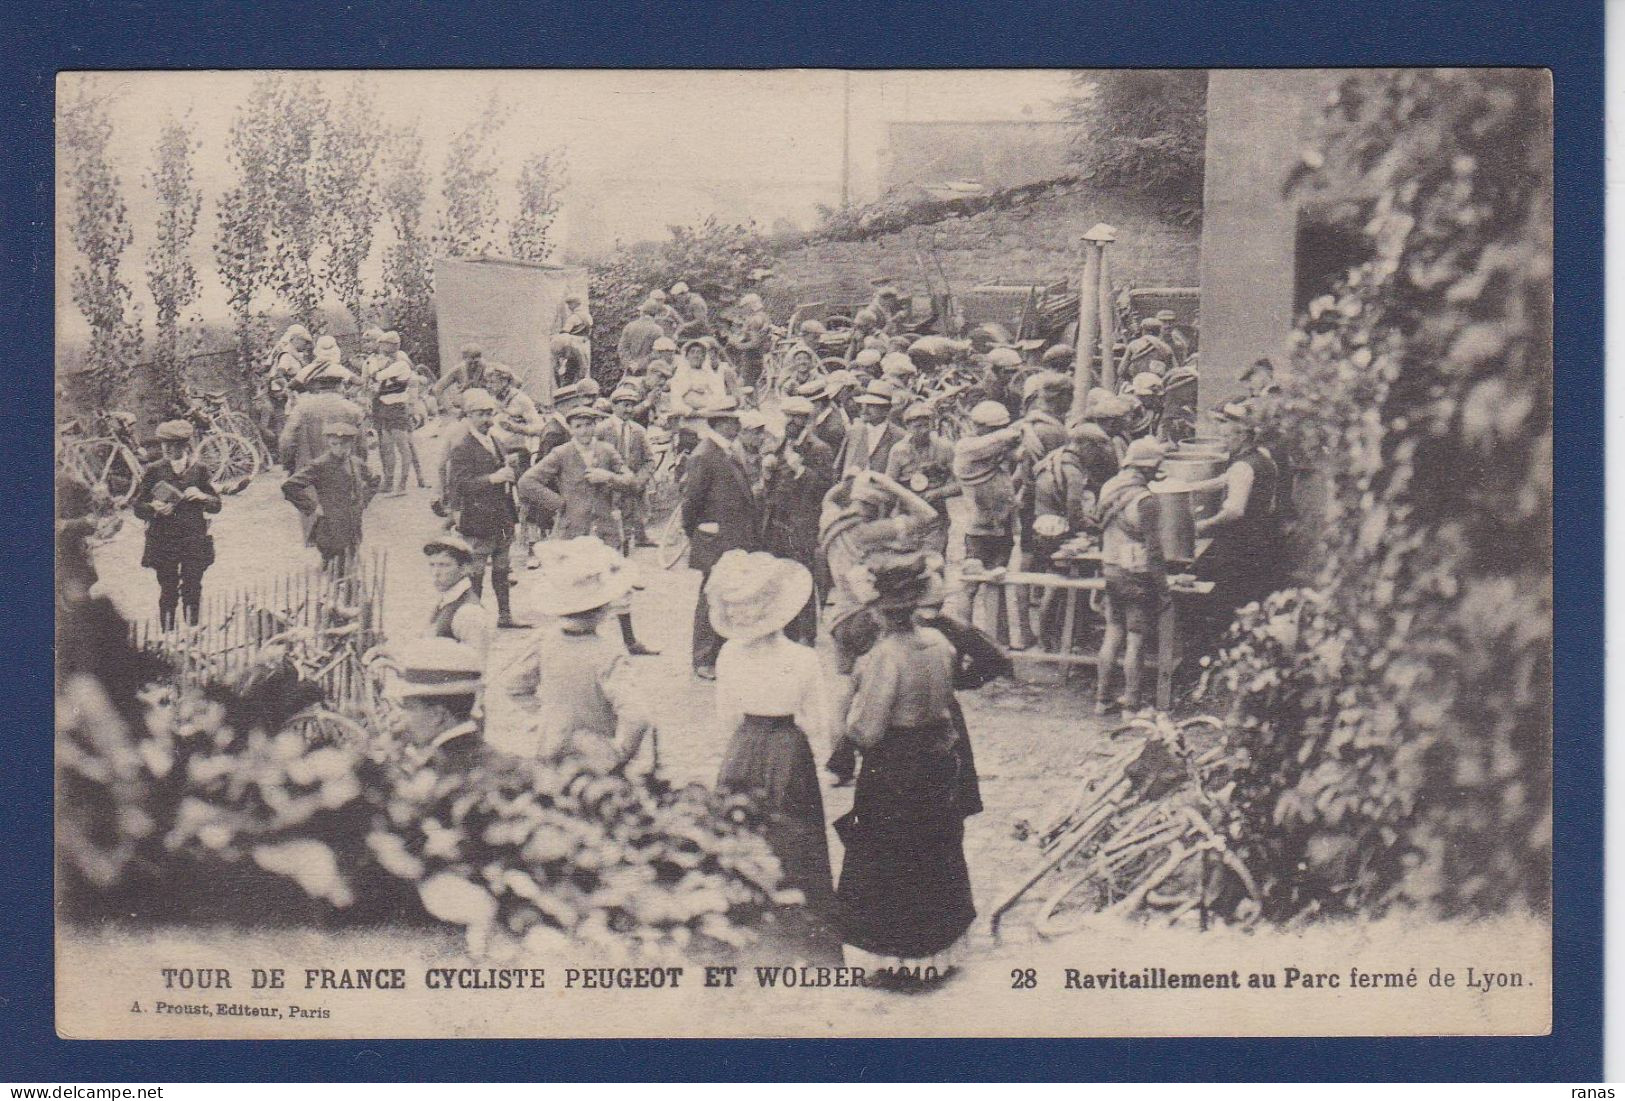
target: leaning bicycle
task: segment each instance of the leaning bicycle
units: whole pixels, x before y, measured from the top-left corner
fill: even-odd
[[[1204,751],[1192,748],[1193,737],[1221,733],[1219,720],[1204,715],[1178,722],[1159,716],[1133,720],[1108,735],[1123,745],[1101,767],[1086,777],[1075,798],[1043,828],[1017,827],[1039,845],[1041,856],[993,910],[989,929],[996,935],[1005,916],[1041,884],[1045,885],[1031,923],[1039,936],[1056,937],[1080,930],[1100,918],[1140,916],[1174,925],[1194,913],[1203,929],[1214,919],[1248,923],[1258,915],[1258,884],[1228,842],[1230,773],[1234,765],[1221,741]]]

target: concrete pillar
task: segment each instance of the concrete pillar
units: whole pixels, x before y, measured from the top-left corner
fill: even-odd
[[[1292,326],[1298,203],[1282,197],[1281,186],[1306,149],[1334,73],[1312,70],[1212,70],[1209,75],[1200,288],[1201,403],[1206,407],[1246,391],[1239,375],[1257,356],[1279,354]]]

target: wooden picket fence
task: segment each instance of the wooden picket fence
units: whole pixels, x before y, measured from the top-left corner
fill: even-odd
[[[281,648],[302,678],[320,683],[330,708],[353,714],[365,709],[370,691],[363,657],[384,639],[383,606],[388,550],[375,549],[358,556],[343,577],[314,565],[298,572],[270,578],[252,586],[205,593],[198,626],[164,632],[154,619],[131,623],[131,640],[141,649],[163,656],[188,684],[232,684],[265,661],[271,646]]]

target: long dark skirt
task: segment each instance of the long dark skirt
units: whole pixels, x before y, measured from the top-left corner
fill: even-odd
[[[777,907],[763,936],[784,949],[801,953],[811,964],[840,965],[841,942],[836,923],[836,909],[822,797],[813,756],[807,738],[791,716],[746,716],[731,738],[718,777],[717,788],[755,795],[767,817],[765,837],[783,867],[783,887],[800,890],[806,900],[802,905]]]
[[[891,727],[879,744],[864,751],[852,811],[835,822],[846,849],[837,893],[844,941],[872,954],[918,960],[945,950],[962,936],[976,916],[963,849],[964,757],[957,747],[959,735],[950,719],[924,727]]]

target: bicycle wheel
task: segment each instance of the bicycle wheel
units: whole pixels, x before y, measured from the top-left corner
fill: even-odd
[[[689,546],[689,539],[682,526],[682,515],[680,510],[675,510],[662,528],[658,540],[657,556],[662,568],[671,569],[681,563],[685,563]]]
[[[1159,814],[1135,829],[1119,830],[1098,845],[1081,868],[1064,877],[1045,899],[1034,918],[1034,930],[1042,937],[1064,936],[1082,929],[1099,914],[1114,910],[1125,915],[1143,904],[1150,893],[1175,878],[1188,863],[1198,877],[1193,886],[1200,891],[1200,850],[1183,844],[1184,822]]]
[[[236,434],[216,432],[205,436],[198,446],[197,459],[209,472],[216,489],[223,494],[231,494],[241,491],[261,469],[258,453],[249,442]]]
[[[121,508],[129,502],[140,482],[141,466],[133,454],[121,443],[115,439],[103,437],[76,441],[64,450],[61,464],[68,473],[91,489],[94,495],[109,502],[114,508]]]
[[[258,424],[246,413],[228,409],[218,414],[216,419],[218,427],[223,431],[239,436],[250,444],[256,451],[261,469],[270,465],[270,454],[263,435]]]
[[[309,708],[297,714],[289,721],[288,728],[301,734],[308,746],[342,746],[357,749],[364,748],[371,739],[371,734],[366,727],[352,719],[323,707],[318,706]]]

